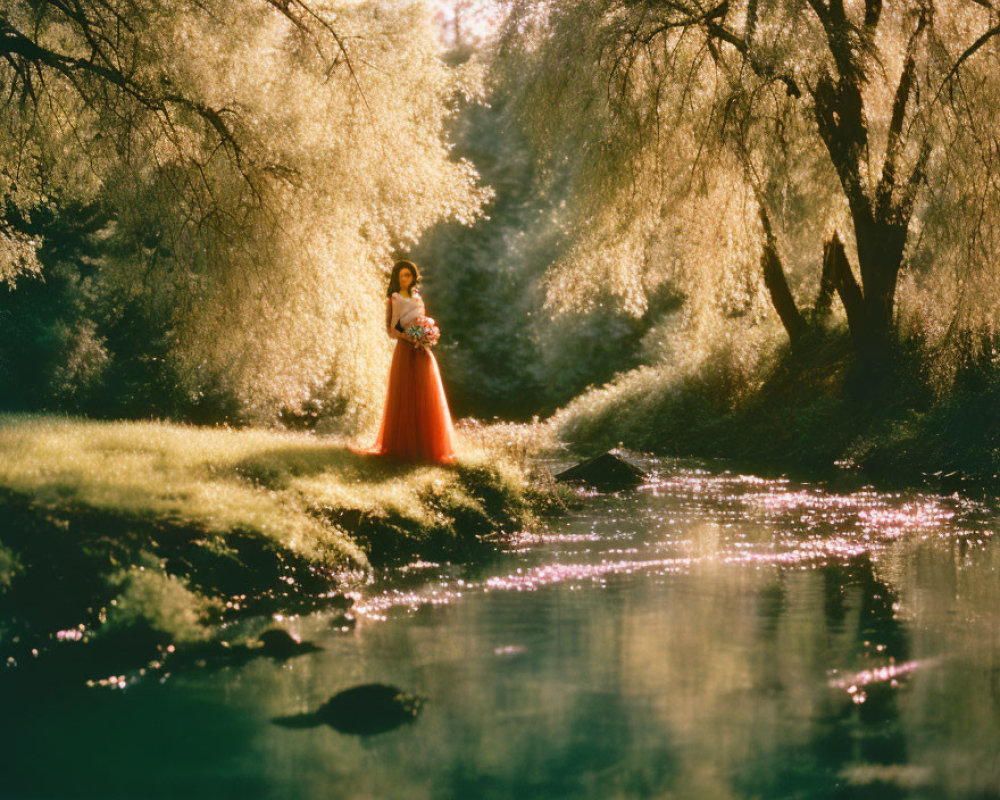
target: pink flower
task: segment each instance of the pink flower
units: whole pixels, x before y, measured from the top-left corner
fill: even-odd
[[[436,345],[440,337],[440,330],[432,318],[424,316],[419,316],[404,332],[415,340],[413,343],[415,347],[429,349]]]

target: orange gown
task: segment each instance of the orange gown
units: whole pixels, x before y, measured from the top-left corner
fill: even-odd
[[[452,421],[437,362],[430,350],[416,347],[404,339],[397,339],[389,373],[385,406],[376,443],[369,453],[405,461],[429,463],[452,463],[455,459]],[[422,299],[416,292],[409,299],[394,292],[391,298],[391,313],[387,313],[387,334],[398,333],[397,322],[404,328],[425,313]]]

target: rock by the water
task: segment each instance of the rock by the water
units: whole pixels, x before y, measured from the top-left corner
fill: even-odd
[[[639,486],[647,476],[642,470],[610,451],[583,462],[554,476],[557,481],[582,483],[604,491],[618,491]]]
[[[342,732],[366,735],[387,731],[414,720],[421,709],[424,699],[417,695],[405,692],[397,687],[381,684],[366,684],[346,690],[336,695],[317,711],[317,715],[327,724]]]
[[[332,608],[342,610],[349,610],[355,603],[353,598],[343,594],[336,594],[331,597],[329,601],[329,606]]]
[[[294,728],[313,727],[325,723],[341,733],[361,735],[372,735],[388,731],[413,721],[417,717],[425,699],[392,686],[381,684],[365,684],[341,692],[334,696],[314,713],[275,718],[274,722],[285,727]]]
[[[262,652],[266,655],[281,659],[287,658],[309,652],[313,652],[322,649],[310,642],[304,642],[284,629],[276,628],[264,632],[258,637],[261,644]]]
[[[341,613],[335,616],[331,621],[331,628],[337,631],[345,633],[354,630],[356,626],[356,618],[348,614]]]

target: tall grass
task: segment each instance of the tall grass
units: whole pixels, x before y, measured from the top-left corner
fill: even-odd
[[[711,435],[718,422],[741,407],[760,389],[773,365],[773,349],[762,346],[758,338],[721,337],[693,352],[669,352],[654,364],[642,366],[621,374],[611,382],[583,393],[550,418],[556,438],[583,452],[603,450],[622,445],[641,450],[693,454]],[[684,346],[682,339],[674,349]]]
[[[812,333],[795,351],[786,346],[769,349],[767,357],[745,357],[727,342],[699,362],[668,361],[626,372],[609,384],[587,391],[551,418],[554,436],[582,454],[619,445],[668,455],[733,458],[759,469],[831,474],[839,465],[863,469],[868,476],[891,482],[922,483],[950,488],[970,482],[996,487],[1000,473],[1000,371],[995,364],[969,364],[943,393],[928,372],[928,355],[916,341],[900,340],[877,376],[864,372],[855,361],[847,331],[840,328]]]

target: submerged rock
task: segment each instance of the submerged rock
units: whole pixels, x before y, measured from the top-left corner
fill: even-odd
[[[355,617],[345,613],[337,614],[331,621],[330,626],[333,630],[344,633],[349,632],[355,629],[357,622]]]
[[[617,491],[638,486],[645,480],[646,475],[642,470],[628,462],[613,452],[609,451],[596,457],[580,463],[556,475],[555,480],[563,482],[586,484],[603,491]]]
[[[274,718],[273,723],[290,728],[306,728],[326,724],[342,733],[361,735],[372,735],[388,731],[415,720],[425,699],[415,694],[405,692],[397,687],[381,684],[365,684],[340,692],[313,713]]]
[[[266,655],[276,658],[283,659],[310,652],[314,652],[323,649],[310,642],[303,642],[296,636],[283,629],[275,628],[266,631],[259,636],[262,652]]]

